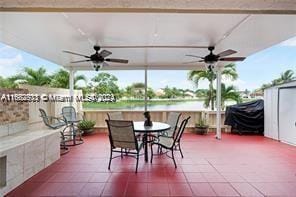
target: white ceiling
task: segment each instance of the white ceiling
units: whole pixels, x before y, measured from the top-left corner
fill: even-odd
[[[93,44],[107,46],[186,46],[182,48],[105,48],[113,52],[110,58],[121,58],[130,60],[128,65],[118,64],[112,64],[108,69],[142,69],[146,66],[151,69],[197,69],[202,68],[203,64],[183,64],[183,62],[195,60],[184,55],[186,54],[205,55],[209,52],[204,47],[211,45],[216,45],[216,53],[229,48],[240,52],[234,56],[248,56],[296,35],[296,15],[258,15],[236,14],[210,14],[144,13],[51,13],[1,12],[0,17],[0,41],[53,62],[57,64],[78,69],[93,69],[89,63],[81,64],[70,64],[71,61],[84,59],[79,57],[61,52],[67,50],[89,55],[93,53]],[[190,46],[194,48],[185,48]]]

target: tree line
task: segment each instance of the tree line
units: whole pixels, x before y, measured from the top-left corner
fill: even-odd
[[[141,82],[137,82],[130,85],[126,87],[121,89],[118,85],[118,78],[110,73],[100,72],[88,82],[87,77],[83,75],[75,75],[74,80],[74,88],[82,90],[84,94],[114,94],[118,98],[126,97],[127,98],[140,99],[144,99],[145,89],[145,84]],[[17,88],[19,84],[25,84],[39,86],[46,86],[56,88],[69,88],[69,72],[63,69],[59,69],[52,74],[48,74],[45,68],[41,67],[37,69],[33,69],[28,67],[24,67],[22,74],[18,74],[8,77],[0,77],[0,88]],[[187,92],[193,92],[192,90],[186,89],[178,89],[174,87],[171,88],[167,86],[163,90],[163,94],[158,96],[152,88],[148,87],[147,91],[147,95],[149,99],[157,97],[162,98],[174,98],[185,97]],[[79,86],[79,82],[86,84],[83,86]]]
[[[183,98],[194,95],[196,97],[203,98],[205,107],[214,110],[216,103],[216,91],[214,83],[217,77],[216,73],[211,70],[201,70],[197,71],[189,71],[188,75],[188,79],[197,86],[195,91],[188,89],[182,89],[174,87],[167,87],[162,88],[160,93],[155,91],[150,87],[147,88],[147,97],[150,99],[157,98],[166,99]],[[122,98],[131,99],[143,99],[145,92],[145,84],[141,82],[134,83],[124,88],[120,88],[118,85],[118,78],[110,73],[100,72],[88,82],[87,77],[83,75],[75,75],[74,82],[74,88],[82,90],[84,94],[114,94],[118,99]],[[16,88],[19,83],[40,86],[45,86],[57,88],[69,88],[69,72],[63,69],[59,69],[52,74],[48,74],[45,68],[41,67],[37,69],[33,69],[28,67],[25,67],[22,73],[14,75],[10,77],[0,77],[0,88]],[[223,83],[223,79],[227,78],[233,81],[239,77],[236,69],[236,65],[232,63],[225,66],[222,72],[222,83],[221,88],[222,100],[221,104],[222,108],[225,108],[225,101],[230,100],[240,103],[242,100],[240,93],[236,87],[232,85],[227,86]],[[277,78],[268,83],[261,86],[261,90],[272,86],[277,85],[291,81],[295,79],[295,74],[291,69],[284,72]],[[208,89],[203,89],[199,88],[199,84],[203,79],[209,82]],[[79,82],[86,84],[83,86],[78,86]]]
[[[295,75],[294,71],[289,69],[289,70],[284,71],[286,72],[281,73],[279,77],[273,80],[269,83],[263,84],[260,89],[262,89],[262,90],[270,87],[278,85],[289,82],[295,80]]]
[[[216,91],[213,84],[216,78],[215,72],[208,70],[204,70],[200,71],[190,71],[188,74],[188,80],[192,81],[196,86],[197,90],[195,91],[188,89],[182,89],[174,87],[169,87],[167,86],[161,89],[161,92],[156,92],[150,87],[147,88],[147,96],[149,99],[158,98],[165,99],[184,98],[190,96],[199,97],[203,98],[205,107],[209,107],[213,110],[215,105],[216,97]],[[145,94],[145,84],[141,82],[137,82],[121,89],[118,85],[118,78],[110,73],[100,72],[88,82],[86,76],[82,75],[75,75],[74,82],[74,88],[82,90],[84,94],[114,94],[116,98],[139,99],[143,99]],[[33,69],[28,67],[25,67],[22,73],[6,78],[0,76],[0,87],[7,88],[15,88],[19,83],[40,86],[45,86],[57,88],[69,88],[69,72],[63,69],[59,69],[52,74],[48,74],[45,68],[41,67],[37,69]],[[235,86],[227,86],[222,83],[222,107],[224,108],[226,100],[232,100],[237,102],[241,102],[240,95]],[[235,81],[238,77],[235,64],[226,65],[222,73],[222,76]],[[199,89],[198,85],[201,80],[209,80],[209,89]],[[82,87],[78,85],[78,81],[86,84]]]

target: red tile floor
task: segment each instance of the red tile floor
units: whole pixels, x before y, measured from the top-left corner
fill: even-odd
[[[110,172],[107,168],[109,155],[109,142],[106,134],[98,133],[91,136],[85,137],[85,143],[76,147],[72,147],[70,152],[52,165],[30,179],[10,193],[9,197],[28,196],[135,196],[139,197],[146,196],[296,196],[296,147],[291,146],[259,136],[243,136],[224,134],[221,141],[214,139],[214,135],[200,136],[193,134],[184,134],[182,143],[184,159],[176,151],[178,168],[175,170],[172,160],[163,155],[154,157],[153,164],[145,163],[142,155],[139,164],[139,172],[135,175],[135,159],[126,157],[113,160]]]

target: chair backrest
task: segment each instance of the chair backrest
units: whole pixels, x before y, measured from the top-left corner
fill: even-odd
[[[172,127],[168,130],[167,129],[167,133],[169,137],[173,137],[177,128],[178,124],[181,114],[182,113],[174,112],[170,112],[168,116],[167,123],[168,124]]]
[[[135,134],[134,130],[133,121],[115,120],[106,120],[106,122],[108,126],[109,137],[110,143],[112,148],[125,148],[134,150],[138,150],[138,143]]]
[[[45,125],[52,129],[57,129],[62,127],[66,125],[66,123],[59,119],[55,117],[49,116],[47,114],[44,109],[39,108],[39,109],[41,116],[42,119]],[[57,120],[58,122],[59,123],[55,123],[55,121],[53,120]]]
[[[39,111],[41,115],[41,117],[45,125],[51,128],[51,125],[49,124],[51,124],[49,119],[45,111],[46,110],[44,110],[40,108],[39,107]]]
[[[108,119],[111,120],[124,120],[123,117],[122,112],[109,112],[108,114],[107,112]]]
[[[179,142],[180,142],[182,136],[185,130],[186,126],[188,122],[191,117],[190,116],[186,118],[181,122],[179,129],[178,127],[178,131],[174,138],[174,145]]]
[[[64,118],[66,122],[73,120],[77,120],[77,114],[75,108],[72,106],[66,106],[62,108],[62,112],[63,118]]]

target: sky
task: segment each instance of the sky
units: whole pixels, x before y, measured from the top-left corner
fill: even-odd
[[[244,90],[246,89],[253,90],[260,87],[263,83],[267,83],[280,76],[280,74],[286,70],[291,69],[296,73],[296,37],[295,37],[288,40],[261,51],[248,57],[245,61],[236,63],[239,77],[237,81],[223,81],[228,85],[233,84],[240,90]],[[45,67],[50,74],[62,67],[33,55],[6,45],[0,42],[0,75],[5,77],[20,73],[21,73],[24,67],[29,67],[37,69],[41,66]],[[148,86],[152,87],[155,90],[162,88],[166,86],[187,89],[196,89],[195,85],[187,79],[188,71],[158,71],[148,71]],[[115,75],[118,79],[118,85],[122,88],[135,82],[144,82],[144,71],[107,71],[110,73]],[[83,72],[79,71],[78,74],[84,74],[89,80],[97,74],[95,71],[85,71]],[[199,84],[199,88],[207,88],[208,84],[205,80]]]

